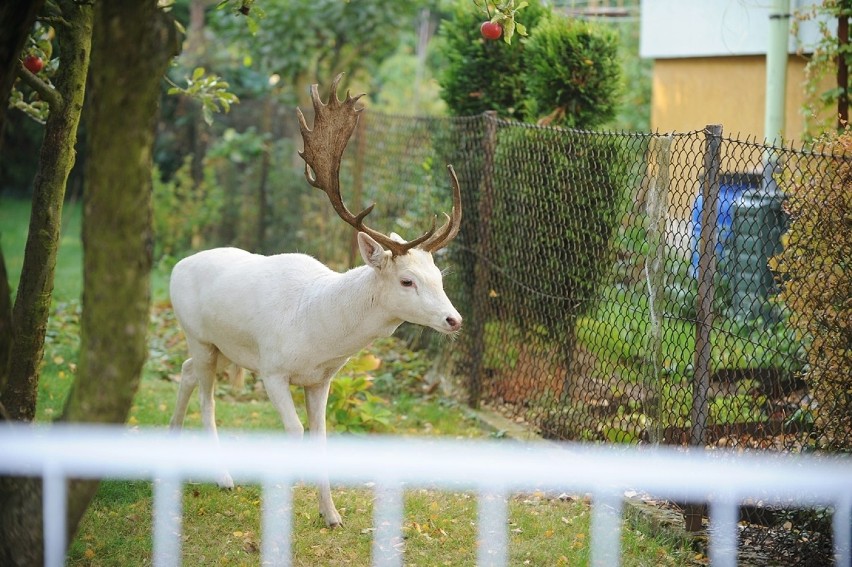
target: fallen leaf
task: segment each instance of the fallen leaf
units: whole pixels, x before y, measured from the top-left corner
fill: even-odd
[[[259,553],[259,547],[256,541],[249,539],[244,540],[243,549],[248,553]]]

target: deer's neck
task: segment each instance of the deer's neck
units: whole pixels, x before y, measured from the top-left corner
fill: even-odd
[[[339,349],[348,356],[361,349],[377,338],[391,335],[403,321],[389,313],[381,300],[378,276],[373,268],[362,266],[340,274],[335,274],[324,282],[320,293],[314,296],[315,300],[321,302],[325,308],[310,310],[314,317],[319,317],[318,326],[327,338],[336,338],[335,344],[330,346],[335,350]]]

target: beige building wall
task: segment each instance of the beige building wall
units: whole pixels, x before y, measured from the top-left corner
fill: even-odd
[[[764,140],[764,106],[766,86],[765,56],[758,56],[658,59],[654,62],[652,94],[651,128],[660,132],[701,130],[707,124],[722,124],[724,137]],[[786,112],[784,142],[799,142],[804,139],[805,119],[802,110],[804,99],[804,70],[806,59],[796,56],[789,56],[786,90]]]
[[[684,133],[703,129],[707,124],[722,124],[724,138],[756,141],[762,145],[764,138],[764,106],[766,86],[765,56],[761,55],[658,59],[654,63],[652,90],[651,127],[653,131]],[[672,146],[672,159],[670,167],[671,183],[669,190],[669,214],[672,219],[688,219],[694,199],[700,188],[693,163],[700,148],[691,147],[685,148],[676,141]],[[798,147],[805,138],[806,122],[803,107],[805,99],[805,58],[791,55],[788,59],[784,140],[769,140]],[[763,158],[759,145],[723,145],[721,172],[746,172],[760,170]],[[828,77],[820,91],[830,89],[832,77]]]

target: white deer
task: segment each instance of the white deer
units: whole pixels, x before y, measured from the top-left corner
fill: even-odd
[[[305,176],[311,185],[325,191],[339,217],[358,230],[357,239],[364,265],[339,274],[306,254],[259,255],[233,248],[218,248],[197,253],[178,262],[171,275],[170,292],[174,312],[185,334],[190,358],[183,363],[179,390],[170,428],[181,429],[190,397],[198,384],[202,426],[216,438],[214,390],[217,370],[233,364],[258,374],[288,433],[301,436],[305,430],[297,415],[289,386],[304,387],[310,433],[323,443],[326,435],[326,407],[331,380],[349,358],[379,337],[388,336],[405,320],[449,334],[459,331],[463,319],[443,291],[442,276],[431,253],[447,245],[457,234],[461,217],[460,187],[452,167],[448,165],[453,191],[453,211],[439,231],[433,228],[412,242],[405,242],[395,234],[388,236],[363,225],[371,206],[355,216],[345,206],[340,195],[339,172],[341,157],[362,109],[354,106],[360,96],[339,101],[337,93],[340,74],[332,84],[328,105],[322,102],[314,84],[311,93],[315,114],[313,129],[308,128],[303,115],[298,111],[304,144]],[[326,478],[319,486],[319,509],[328,527],[342,524]],[[226,471],[219,479],[220,487],[233,488],[233,481]]]

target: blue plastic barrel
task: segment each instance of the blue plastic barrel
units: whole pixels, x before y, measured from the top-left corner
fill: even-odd
[[[727,253],[731,239],[731,234],[734,202],[747,190],[759,187],[760,178],[756,174],[748,173],[725,173],[720,176],[719,187],[719,198],[717,204],[717,224],[718,238],[715,248],[717,270],[724,275],[726,270]],[[691,217],[692,225],[691,246],[692,254],[689,272],[692,277],[697,278],[698,273],[700,246],[701,221],[703,212],[703,195],[699,192],[692,208]]]

